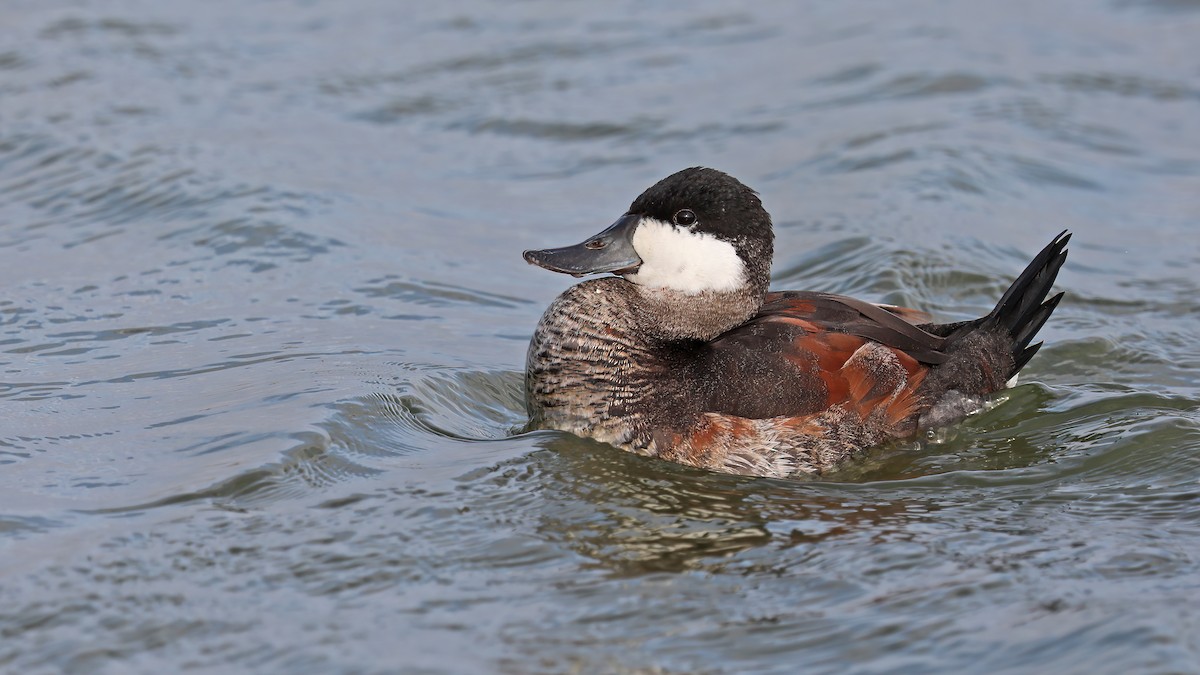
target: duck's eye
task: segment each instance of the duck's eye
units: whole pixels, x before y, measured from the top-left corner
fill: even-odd
[[[674,223],[680,226],[687,227],[692,225],[698,220],[696,215],[691,209],[681,209],[674,214],[673,219]]]

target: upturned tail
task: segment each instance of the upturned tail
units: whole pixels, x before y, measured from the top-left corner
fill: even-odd
[[[1030,344],[1058,305],[1063,296],[1062,291],[1046,299],[1067,256],[1066,248],[1072,234],[1065,230],[1039,252],[1003,295],[993,310],[980,321],[979,328],[985,330],[1003,330],[1013,339],[1012,349],[1013,367],[1009,377],[1017,374],[1039,350],[1043,343]]]
[[[1047,298],[1067,255],[1066,246],[1072,236],[1065,230],[1040,252],[1010,286],[990,313],[978,319],[950,324],[928,324],[921,329],[944,338],[944,350],[949,358],[931,369],[921,386],[922,396],[931,405],[920,417],[919,428],[940,427],[958,420],[978,408],[980,398],[1003,389],[1040,349],[1043,343],[1030,344],[1060,302],[1063,292]]]
[[[1018,373],[1040,349],[1043,343],[1030,344],[1061,301],[1063,293],[1047,297],[1067,256],[1066,246],[1072,237],[1065,229],[1040,251],[1006,291],[992,311],[979,319],[949,324],[928,324],[920,327],[925,331],[945,338],[946,350],[952,356],[938,379],[945,380],[945,387],[964,389],[953,372],[973,370],[975,365],[983,362],[993,377],[1000,376],[1005,382]],[[967,392],[981,385],[986,392],[991,386],[978,384],[964,388]]]

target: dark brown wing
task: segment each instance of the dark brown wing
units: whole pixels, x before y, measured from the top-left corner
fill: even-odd
[[[824,330],[864,337],[889,347],[899,349],[922,363],[933,365],[942,363],[948,358],[941,350],[946,340],[916,327],[913,321],[928,320],[928,316],[916,310],[891,306],[881,306],[852,298],[828,293],[788,291],[767,294],[765,303],[755,320],[774,317],[794,317],[808,320]]]
[[[697,366],[705,371],[710,384],[702,394],[705,411],[758,419],[774,417],[813,415],[840,403],[864,418],[875,410],[884,409],[887,417],[897,423],[914,410],[918,403],[915,392],[931,366],[945,361],[944,338],[923,331],[905,318],[918,321],[926,318],[914,310],[892,309],[837,295],[807,292],[770,292],[759,314],[744,325],[711,342],[706,356]]]
[[[916,325],[931,323],[933,319],[931,315],[923,311],[900,306],[880,304],[875,305],[903,319],[907,322]]]

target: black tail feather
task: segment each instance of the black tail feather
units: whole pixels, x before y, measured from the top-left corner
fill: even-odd
[[[1061,292],[1042,303],[1030,317],[1028,322],[1020,327],[1018,332],[1014,337],[1016,342],[1014,350],[1024,349],[1043,326],[1065,294]]]
[[[1013,370],[1013,374],[1018,373],[1038,351],[1039,351],[1043,344],[1041,341],[1025,349],[1016,360]]]
[[[1029,345],[1062,299],[1063,292],[1046,299],[1067,256],[1066,246],[1072,237],[1068,231],[1063,231],[1037,255],[1006,291],[992,312],[982,320],[980,328],[1002,329],[1013,338],[1012,354],[1015,365],[1012,375],[1020,370],[1040,348],[1041,344]]]

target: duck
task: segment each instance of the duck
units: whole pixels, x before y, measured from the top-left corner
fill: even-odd
[[[1043,345],[1032,341],[1064,297],[1062,291],[1047,298],[1066,257],[1070,233],[1064,230],[1040,251],[984,317],[937,324],[924,312],[821,291],[769,291],[774,241],[772,222],[757,193],[732,176],[712,168],[692,167],[677,172],[648,187],[610,227],[576,245],[523,251],[528,264],[577,277],[601,275],[572,285],[549,304],[533,333],[526,356],[525,391],[531,428],[564,431],[642,455],[717,472],[777,478],[819,477],[864,455],[868,449],[894,440],[914,438],[948,426],[981,409],[996,394],[1014,383],[1017,375]]]

